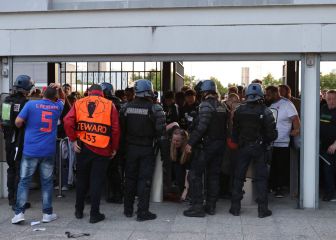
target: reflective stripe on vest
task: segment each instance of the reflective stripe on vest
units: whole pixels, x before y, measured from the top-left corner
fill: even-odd
[[[78,138],[83,142],[94,147],[103,148],[107,147],[110,141],[112,133],[111,120],[112,101],[110,101],[102,97],[94,96],[89,96],[79,100],[75,102],[76,118],[76,133]]]

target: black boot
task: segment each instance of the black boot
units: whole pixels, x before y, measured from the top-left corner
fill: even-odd
[[[241,205],[240,202],[232,202],[231,205],[231,207],[229,211],[233,216],[239,216],[240,214]]]
[[[157,217],[156,214],[149,212],[151,211],[139,212],[138,210],[137,215],[137,221],[144,221],[157,219],[155,218]]]
[[[77,210],[75,212],[75,217],[78,219],[82,219],[83,217],[83,211]]]
[[[205,212],[203,208],[204,207],[197,207],[194,206],[190,207],[187,211],[186,209],[183,213],[184,216],[189,217],[205,217]]]
[[[260,218],[264,218],[272,215],[272,211],[268,209],[268,208],[267,204],[259,204],[258,207],[258,217]]]
[[[213,204],[208,204],[210,205],[206,205],[204,208],[205,212],[209,215],[215,215],[216,211],[216,206]]]
[[[97,223],[104,220],[105,219],[105,215],[100,213],[94,215],[90,215],[90,223]]]

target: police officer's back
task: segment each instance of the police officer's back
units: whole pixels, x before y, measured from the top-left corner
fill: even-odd
[[[138,193],[138,200],[137,221],[154,220],[157,216],[149,211],[150,192],[155,162],[155,157],[153,144],[155,140],[157,144],[161,147],[161,153],[162,157],[168,156],[167,149],[163,147],[166,143],[165,122],[165,116],[161,106],[152,102],[153,92],[153,88],[152,83],[148,80],[136,80],[135,87],[136,98],[131,102],[126,103],[122,108],[120,112],[120,122],[122,130],[122,143],[127,151],[125,174],[125,188],[124,213],[127,218],[133,216],[133,205],[136,193]]]
[[[235,167],[232,197],[232,202],[230,210],[231,214],[236,216],[240,215],[240,202],[243,197],[243,187],[247,170],[251,161],[254,161],[255,165],[255,181],[257,193],[258,213],[259,218],[266,217],[271,215],[272,213],[268,208],[268,200],[267,196],[268,190],[267,186],[268,176],[268,170],[265,157],[265,153],[272,142],[277,138],[277,134],[275,120],[272,112],[267,108],[263,102],[263,98],[264,96],[261,85],[257,83],[254,83],[249,85],[246,92],[247,100],[237,108],[234,114],[232,136],[234,142],[238,144],[239,150]]]
[[[216,84],[211,80],[205,80],[198,85],[199,89],[196,86],[196,91],[200,92],[202,96],[202,101],[199,107],[199,113],[194,128],[191,133],[186,149],[187,153],[192,152],[192,156],[191,169],[189,173],[189,181],[191,189],[192,206],[188,210],[184,211],[184,215],[190,217],[204,217],[206,212],[211,215],[215,214],[216,205],[219,189],[219,179],[221,163],[224,153],[227,128],[227,110],[225,105],[220,102],[219,103]],[[203,189],[202,176],[207,169],[207,192],[205,210],[205,212],[203,207]]]
[[[9,205],[15,205],[15,198],[17,182],[16,180],[18,173],[19,164],[18,163],[21,159],[23,147],[24,129],[18,129],[15,125],[15,120],[19,113],[23,108],[25,104],[28,100],[27,97],[29,93],[34,86],[34,84],[30,77],[26,75],[19,75],[16,79],[14,86],[14,93],[6,97],[3,104],[2,108],[7,107],[9,112],[7,117],[3,116],[2,117],[1,125],[4,133],[5,142],[6,160],[8,164],[7,177],[8,195]]]

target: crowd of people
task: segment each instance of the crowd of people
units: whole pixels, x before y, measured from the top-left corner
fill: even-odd
[[[35,170],[39,170],[42,199],[43,222],[48,222],[58,219],[52,208],[52,195],[55,186],[66,190],[72,187],[76,187],[75,218],[83,219],[85,203],[91,202],[90,223],[96,223],[105,219],[105,215],[100,212],[101,195],[105,196],[107,202],[124,204],[124,215],[130,219],[136,213],[138,221],[154,220],[157,215],[149,211],[150,195],[156,158],[161,157],[163,172],[163,200],[189,202],[190,206],[183,214],[188,217],[202,217],[216,214],[216,204],[219,197],[231,198],[230,214],[239,217],[244,193],[243,188],[247,172],[252,161],[254,170],[253,176],[256,187],[258,210],[258,217],[263,218],[273,214],[268,207],[268,199],[270,191],[276,198],[282,198],[289,194],[290,176],[290,148],[300,149],[300,99],[292,97],[290,87],[285,85],[262,87],[262,81],[256,79],[247,87],[230,87],[227,96],[219,96],[215,82],[211,80],[200,81],[193,89],[186,86],[176,93],[169,91],[163,93],[162,99],[158,98],[151,82],[143,79],[135,81],[134,87],[116,91],[110,83],[93,84],[82,96],[77,92],[72,92],[70,84],[52,84],[40,90],[35,88],[30,76],[20,75],[15,81],[14,92],[5,99],[4,103],[8,105],[8,116],[2,116],[2,128],[4,132],[8,167],[8,200],[15,213],[11,223],[15,224],[23,222],[25,210],[29,208],[28,193]],[[324,191],[323,201],[335,201],[336,103],[336,90],[330,90],[321,93],[321,145],[320,152]],[[61,154],[58,148],[59,139],[67,139],[70,154],[62,166],[57,168],[55,156]],[[65,172],[60,182],[55,181],[55,174],[59,171]],[[134,211],[134,200],[138,202],[136,211]]]

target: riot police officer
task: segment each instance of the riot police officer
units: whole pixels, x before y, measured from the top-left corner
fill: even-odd
[[[12,206],[16,203],[16,192],[18,181],[18,172],[20,165],[19,163],[21,159],[23,147],[24,131],[23,129],[18,129],[15,125],[15,120],[19,113],[23,108],[23,107],[28,100],[27,97],[30,92],[34,86],[34,84],[30,77],[26,75],[19,75],[16,79],[13,87],[14,93],[5,98],[3,105],[7,105],[10,112],[7,120],[3,115],[1,124],[3,129],[5,142],[6,160],[8,165],[7,174],[7,181],[8,195],[9,205]],[[29,207],[30,205],[28,202],[25,207]]]
[[[161,150],[161,155],[164,160],[168,155],[167,149],[166,124],[165,116],[161,106],[153,103],[152,99],[154,95],[153,90],[153,84],[148,80],[143,79],[135,81],[135,92],[136,96],[134,100],[125,104],[120,111],[120,123],[122,131],[122,144],[126,147],[127,157],[126,155],[125,178],[124,213],[126,217],[133,217],[133,206],[136,193],[138,197],[137,221],[141,221],[152,220],[156,218],[156,214],[149,212],[149,205],[151,186],[155,162],[154,140],[158,144]]]
[[[184,215],[188,217],[204,217],[206,213],[210,215],[215,215],[216,204],[219,190],[219,179],[221,166],[221,162],[223,157],[226,143],[227,123],[227,108],[218,100],[217,87],[214,81],[210,80],[203,80],[195,90],[200,92],[202,99],[199,109],[198,119],[192,132],[186,148],[186,153],[194,153],[191,162],[191,169],[189,173],[189,181],[191,192],[191,197],[192,205],[188,210],[184,211]],[[207,185],[206,194],[206,203],[203,208],[203,188],[202,177],[205,171],[206,169],[206,181]]]
[[[267,149],[270,145],[277,137],[276,123],[272,112],[266,106],[263,102],[264,95],[260,84],[256,83],[253,83],[248,86],[246,93],[246,101],[237,108],[234,115],[233,122],[232,139],[234,143],[238,144],[239,151],[238,152],[237,161],[235,166],[233,186],[230,213],[235,216],[239,216],[241,206],[240,202],[243,197],[243,192],[242,190],[245,179],[246,173],[250,163],[254,161],[255,172],[254,181],[256,185],[258,209],[258,217],[263,218],[272,215],[272,211],[268,209],[268,199],[267,192],[268,172],[266,155]]]
[[[116,107],[119,113],[122,104],[122,100],[114,95],[115,91],[115,90],[112,84],[107,82],[104,82],[99,85],[103,88],[102,89],[104,94],[104,97],[112,101]]]
[[[123,189],[122,191],[123,185],[123,169],[124,157],[119,150],[115,158],[116,159],[111,160],[108,166],[107,172],[106,191],[106,201],[110,203],[123,204]],[[115,96],[114,91],[114,86],[110,83],[104,82],[99,85],[103,88],[104,97],[112,101],[119,113],[122,103],[121,99]]]

